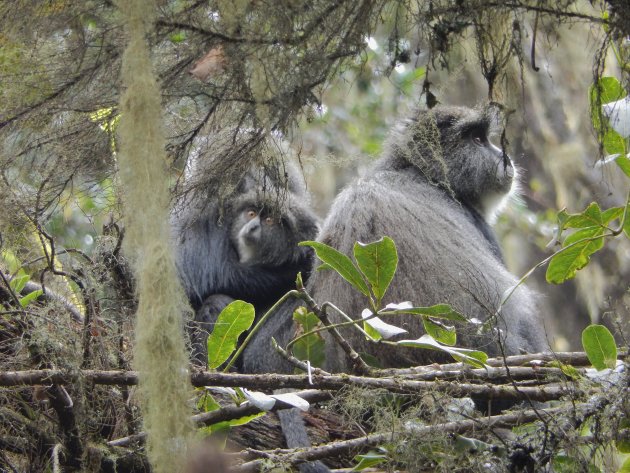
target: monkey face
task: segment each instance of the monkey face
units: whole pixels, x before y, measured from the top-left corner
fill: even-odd
[[[285,218],[277,212],[271,212],[265,208],[255,207],[250,206],[243,209],[239,212],[233,222],[231,238],[237,251],[240,263],[250,265],[269,265],[278,266],[291,259],[286,255],[292,255],[292,245],[297,249],[297,243],[292,236],[294,232],[291,231]]]
[[[450,172],[455,183],[458,200],[469,204],[477,209],[488,221],[492,221],[496,213],[501,208],[507,197],[515,190],[516,170],[509,156],[500,148],[493,144],[488,136],[491,130],[487,127],[475,126],[462,136],[462,143],[466,146],[461,150],[460,161],[464,163],[464,172],[458,171]],[[459,182],[455,181],[459,178]]]
[[[491,221],[494,215],[505,199],[515,188],[516,171],[509,156],[501,149],[491,142],[490,137],[498,120],[496,112],[489,108],[479,110],[460,107],[442,107],[419,117],[416,123],[413,142],[415,148],[410,150],[413,164],[430,180],[442,188],[459,202],[473,207]]]

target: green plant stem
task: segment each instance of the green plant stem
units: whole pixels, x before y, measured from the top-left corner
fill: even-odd
[[[329,307],[335,311],[348,321],[327,325],[310,330],[290,341],[287,347],[287,351],[293,345],[302,339],[314,334],[316,334],[333,329],[341,328],[350,326],[354,326],[365,336],[370,339],[373,338],[361,328],[360,324],[364,321],[377,317],[379,314],[373,312],[369,317],[360,319],[353,319],[340,309],[330,302],[326,302],[322,304],[321,310],[324,310]]]

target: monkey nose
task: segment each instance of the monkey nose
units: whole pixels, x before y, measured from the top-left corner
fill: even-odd
[[[246,234],[245,236],[246,240],[253,241],[255,241],[259,239],[261,234],[261,228],[260,224],[256,222],[257,223],[252,223],[247,230]]]

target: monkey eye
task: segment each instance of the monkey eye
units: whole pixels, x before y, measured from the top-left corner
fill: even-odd
[[[271,217],[267,217],[266,219],[265,217],[264,223],[267,225],[273,225],[275,222],[273,218]]]
[[[487,140],[484,130],[476,129],[471,132],[471,141],[478,146],[483,146],[486,144]]]
[[[248,210],[246,213],[247,218],[251,219],[255,218],[258,214],[255,210]]]

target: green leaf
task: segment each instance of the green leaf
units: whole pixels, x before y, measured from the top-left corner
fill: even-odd
[[[252,421],[265,415],[265,412],[261,412],[252,415],[246,416],[236,419],[231,419],[233,420],[219,422],[203,428],[201,429],[202,431],[210,434],[222,431],[228,431],[232,427],[244,425]]]
[[[474,350],[467,350],[459,348],[456,350],[461,353],[452,353],[451,356],[456,360],[460,362],[466,363],[474,367],[479,368],[486,367],[487,365],[488,356],[485,352]]]
[[[370,326],[369,321],[364,321],[363,324],[363,329],[367,334],[373,341],[378,341],[383,339],[382,335],[371,325]]]
[[[19,300],[21,307],[25,308],[27,305],[34,301],[40,296],[44,293],[42,289],[38,289],[32,292],[31,292],[23,297]]]
[[[607,226],[613,221],[618,219],[622,217],[624,209],[623,207],[614,207],[606,210],[602,213],[602,224]]]
[[[582,344],[589,360],[593,366],[598,370],[615,367],[617,358],[617,350],[614,337],[606,327],[601,325],[589,325],[582,333]]]
[[[366,309],[361,314],[364,321],[363,328],[373,340],[388,339],[408,332],[407,330],[397,326],[384,322],[381,318],[377,317],[376,318],[370,310]]]
[[[220,404],[216,401],[212,395],[206,390],[197,403],[197,408],[204,412],[211,412],[217,410],[221,408]]]
[[[329,265],[326,263],[322,263],[315,269],[318,271],[329,270],[333,270],[333,268]]]
[[[630,440],[621,440],[616,442],[617,449],[620,453],[629,454],[630,452]],[[621,420],[619,425],[619,429],[630,429],[630,419],[625,418]],[[629,472],[630,473],[630,469]]]
[[[598,80],[597,87],[600,93],[600,100],[602,104],[613,102],[624,98],[627,94],[623,86],[616,77],[606,76],[607,77],[602,77]],[[596,91],[591,87],[591,93],[595,93]]]
[[[376,242],[365,244],[359,242],[355,243],[353,250],[356,261],[359,268],[363,273],[372,287],[372,290],[379,304],[382,299],[393,278],[397,268],[398,258],[396,247],[392,239],[388,237],[384,237]]]
[[[303,361],[309,361],[313,366],[322,367],[325,361],[325,343],[323,337],[318,333],[314,333],[302,338],[294,344],[292,350],[295,357]],[[313,312],[309,312],[305,307],[299,307],[294,311],[293,318],[296,323],[301,327],[300,332],[305,333],[313,330],[320,324],[320,320]]]
[[[547,283],[560,284],[571,278],[575,277],[576,272],[586,266],[590,260],[591,255],[603,247],[603,239],[604,228],[600,227],[589,227],[578,231],[566,238],[563,246],[565,248],[574,243],[576,244],[555,255],[551,260],[548,266],[546,274]]]
[[[403,346],[419,348],[423,348],[441,351],[449,354],[458,361],[464,362],[472,366],[480,368],[485,366],[487,361],[488,357],[484,352],[442,345],[429,335],[427,334],[415,340],[403,340],[396,342],[398,345]]]
[[[617,165],[622,171],[626,176],[630,177],[630,160],[628,157],[624,156],[618,156],[615,160],[615,161]]]
[[[299,246],[310,246],[315,250],[317,257],[327,265],[333,269],[344,279],[366,296],[370,297],[370,292],[368,287],[360,272],[354,265],[348,256],[344,255],[335,249],[323,243],[312,241],[299,242]]]
[[[301,307],[296,308],[293,314],[293,320],[302,326],[304,333],[315,329],[320,323],[319,319],[313,312],[309,312],[304,306],[299,306]]]
[[[601,471],[592,465],[588,465],[586,472],[584,471],[584,466],[577,458],[571,457],[564,455],[556,455],[552,460],[553,471],[557,473],[593,473]]]
[[[17,294],[19,294],[28,282],[30,279],[29,275],[25,273],[21,268],[18,273],[9,283],[10,288]]]
[[[567,214],[567,216],[564,227],[567,228],[581,228],[597,226],[601,226],[603,221],[600,207],[596,202],[592,202],[582,213],[576,214]]]
[[[360,455],[355,455],[354,460],[359,462],[351,471],[361,471],[379,464],[385,461],[388,459],[387,455],[376,452],[369,452],[368,454]]]
[[[602,138],[602,144],[607,155],[614,155],[616,154],[625,155],[627,151],[627,145],[626,141],[618,132],[611,128],[607,128]]]
[[[618,80],[614,77],[603,77],[598,80],[597,84],[592,85],[589,90],[589,94],[591,114],[591,119],[594,128],[602,138],[602,144],[608,154],[625,154],[625,141],[618,133],[601,123],[602,111],[600,105],[616,101],[626,96],[625,90]]]
[[[558,361],[553,361],[549,363],[549,367],[555,367],[560,368],[564,375],[571,379],[576,380],[582,378],[581,373],[574,367],[570,365],[565,364]]]
[[[442,325],[436,323],[432,321],[428,318],[423,318],[423,325],[427,333],[440,343],[450,346],[454,346],[456,343],[456,332],[454,327],[446,327]]]
[[[389,310],[387,309],[379,311],[379,314],[385,315],[396,314],[408,314],[424,316],[454,321],[466,322],[469,320],[464,316],[456,311],[448,304],[439,304],[429,307],[416,307],[404,309],[397,309]]]
[[[255,310],[253,305],[240,300],[236,300],[225,307],[219,315],[213,331],[208,338],[207,344],[208,362],[209,368],[215,369],[225,362],[234,351],[238,342],[240,335],[251,327],[255,317]]]

